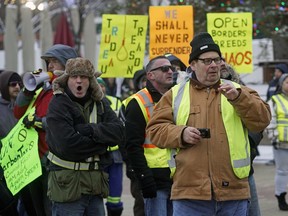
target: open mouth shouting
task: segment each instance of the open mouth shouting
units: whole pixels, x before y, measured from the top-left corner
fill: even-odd
[[[80,98],[84,97],[86,94],[89,87],[89,81],[88,77],[82,76],[72,76],[74,77],[69,77],[68,82],[68,87],[72,92],[75,97]]]
[[[77,87],[76,85],[76,90],[74,94],[75,94],[75,96],[79,98],[83,97],[86,93],[86,92],[83,86],[79,85]]]

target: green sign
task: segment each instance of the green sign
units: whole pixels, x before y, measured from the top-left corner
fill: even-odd
[[[27,129],[22,122],[21,118],[16,125],[9,133],[6,137],[1,140],[2,146],[0,157],[0,164],[4,171],[4,175],[7,185],[9,189],[13,195],[17,194],[21,189],[34,180],[42,174],[41,164],[38,152],[38,135],[37,131],[33,128]]]

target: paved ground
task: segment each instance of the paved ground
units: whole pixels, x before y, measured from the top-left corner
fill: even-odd
[[[272,147],[268,145],[262,145],[259,147],[260,155],[260,156],[255,159],[254,167],[255,171],[254,176],[257,187],[258,197],[262,216],[281,216],[288,215],[288,212],[280,211],[278,207],[277,201],[274,195],[274,180],[275,166],[268,166],[264,164],[269,160],[273,158],[272,153]],[[288,201],[288,197],[286,197],[287,202]]]

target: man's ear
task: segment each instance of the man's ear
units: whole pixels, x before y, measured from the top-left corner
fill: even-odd
[[[154,73],[152,72],[147,72],[146,75],[147,80],[154,80]]]
[[[192,62],[191,60],[190,66],[193,72],[194,70],[195,72],[195,67],[196,61],[194,59]]]

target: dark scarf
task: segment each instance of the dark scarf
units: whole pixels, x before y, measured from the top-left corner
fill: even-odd
[[[91,98],[91,94],[89,88],[88,91],[87,90],[86,95],[84,97],[80,98],[75,97],[71,91],[67,86],[65,89],[65,93],[69,96],[71,100],[83,106],[84,106],[86,102],[88,102]]]

